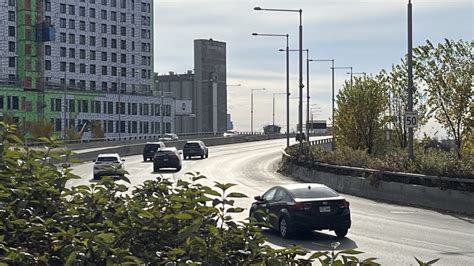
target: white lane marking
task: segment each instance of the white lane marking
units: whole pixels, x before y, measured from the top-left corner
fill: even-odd
[[[427,247],[433,246],[437,246],[443,249],[447,248],[456,250],[460,250],[462,249],[454,246],[440,244],[432,242],[419,240],[408,238],[400,238],[401,241],[409,242],[413,242],[417,243],[422,244]]]
[[[413,214],[418,212],[416,211],[389,211],[390,213],[395,214]]]

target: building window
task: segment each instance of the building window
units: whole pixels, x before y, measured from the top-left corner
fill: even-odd
[[[13,11],[8,11],[8,19],[9,21],[13,21],[14,23],[15,19],[15,12]]]
[[[69,51],[69,58],[75,58],[75,49],[74,48],[70,48]]]
[[[105,10],[101,10],[101,19],[106,20],[107,20],[107,11]]]
[[[114,11],[112,11],[111,14],[111,21],[116,21],[117,19],[117,13]]]
[[[86,59],[86,51],[84,49],[80,49],[80,59]]]
[[[69,34],[69,43],[71,44],[75,44],[75,35],[73,34]]]
[[[126,14],[124,13],[120,13],[120,22],[126,22]]]
[[[8,48],[9,46],[8,51],[11,52],[15,52],[16,48],[16,46],[15,42],[9,41],[8,44]]]
[[[111,34],[116,35],[117,33],[117,26],[113,25],[111,27]]]
[[[117,67],[113,66],[111,68],[111,75],[113,76],[117,76]]]
[[[84,73],[82,74],[86,73],[86,68],[85,64],[82,64],[81,62],[80,67],[80,73]]]
[[[94,22],[90,22],[89,29],[90,32],[95,32],[96,30],[96,24]]]
[[[79,29],[83,31],[87,30],[86,29],[86,22],[84,21],[80,21],[79,24]]]
[[[122,77],[126,77],[126,68],[122,67],[120,71],[120,76]]]
[[[60,62],[60,70],[61,72],[65,72],[66,70],[66,62]]]
[[[126,0],[121,0],[121,8],[126,8]]]
[[[75,63],[69,63],[69,72],[75,73]]]
[[[115,39],[111,39],[111,48],[116,49],[117,47],[117,40]]]
[[[69,29],[75,29],[75,20],[71,19],[69,21]]]
[[[85,16],[85,7],[81,7],[83,6],[79,7],[79,15],[81,16]]]
[[[66,28],[66,19],[62,18],[60,20],[60,28]]]
[[[116,7],[116,0],[111,0],[111,5],[112,7]]]
[[[15,4],[16,0],[9,0],[8,3],[9,6],[15,6]]]
[[[107,24],[101,24],[101,33],[107,33]]]
[[[62,43],[66,43],[66,33],[60,33],[60,42]]]
[[[1,94],[0,96],[0,110],[3,109],[4,109],[4,98]]]
[[[90,60],[94,61],[95,59],[96,61],[96,51],[90,51]]]
[[[51,70],[51,61],[49,60],[45,60],[45,70]]]
[[[69,5],[69,15],[75,15],[75,6],[73,5]]]
[[[105,62],[106,60],[107,62],[107,52],[101,52],[101,60]]]
[[[113,62],[117,62],[117,54],[115,53],[111,53],[111,61]]]
[[[96,65],[90,65],[89,69],[90,67],[90,74],[91,74],[95,75],[96,73]]]
[[[94,8],[90,8],[89,15],[90,18],[95,18],[96,17],[95,10]]]
[[[121,54],[121,63],[126,63],[126,54]]]
[[[101,38],[101,47],[107,48],[105,47],[107,47],[107,39],[105,38]]]
[[[104,91],[108,91],[107,84],[107,82],[102,82],[101,85],[101,89]]]
[[[60,13],[62,14],[66,14],[66,4],[60,4]]]
[[[126,27],[120,27],[121,31],[121,36],[126,36]]]
[[[9,26],[8,29],[8,36],[13,37],[15,37],[15,27],[13,26]]]
[[[96,90],[96,82],[94,81],[90,81],[90,87],[89,85],[90,90]]]
[[[19,97],[17,96],[7,96],[7,109],[10,110],[19,110]]]
[[[108,75],[107,72],[107,66],[102,66],[101,69],[101,74],[104,75]]]
[[[95,46],[96,44],[96,40],[94,36],[91,36],[90,39],[90,43],[89,41],[90,46]]]
[[[51,46],[47,45],[45,45],[45,55],[50,56],[51,54]]]
[[[121,49],[126,50],[126,41],[125,40],[121,40]]]
[[[8,60],[8,65],[10,68],[14,68],[16,65],[16,57],[9,57]]]

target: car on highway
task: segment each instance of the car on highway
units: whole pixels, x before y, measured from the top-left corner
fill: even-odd
[[[208,149],[204,143],[205,142],[198,140],[194,140],[196,141],[187,141],[183,147],[183,156],[185,160],[194,156],[199,156],[203,159],[209,157],[209,153]]]
[[[175,141],[179,139],[180,138],[176,135],[178,134],[165,134],[159,138],[159,141]]]
[[[157,150],[161,148],[165,148],[167,146],[162,142],[147,142],[144,147],[143,154],[143,161],[148,161],[148,159],[152,160]]]
[[[99,154],[94,161],[93,170],[93,179],[96,180],[101,178],[101,176],[123,176],[125,173],[124,164],[125,160],[121,158],[119,154],[115,153],[111,153],[109,154]]]
[[[174,168],[178,171],[180,171],[182,167],[182,159],[180,154],[178,150],[174,147],[167,147],[165,148],[161,148],[157,150],[153,159],[153,172],[157,172],[161,170],[159,169],[166,168]]]
[[[257,222],[276,230],[284,238],[290,238],[297,232],[317,230],[332,230],[340,238],[345,237],[351,225],[349,202],[332,189],[324,185],[315,183],[299,183],[295,184],[281,185],[272,187],[261,196],[256,196],[255,201],[251,206],[249,216],[255,218]]]
[[[233,131],[228,131],[223,133],[223,137],[230,137],[237,136],[237,132]]]

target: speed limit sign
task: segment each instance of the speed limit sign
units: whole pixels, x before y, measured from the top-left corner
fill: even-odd
[[[416,128],[418,123],[418,116],[417,112],[406,112],[405,115],[405,126],[408,128]]]

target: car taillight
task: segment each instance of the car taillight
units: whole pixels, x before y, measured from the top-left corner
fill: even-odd
[[[304,203],[300,202],[296,202],[290,205],[290,209],[297,210],[307,210],[311,209],[312,205],[311,203]]]
[[[349,204],[350,205],[348,201],[344,200],[343,200],[340,205],[340,208],[349,208]]]

